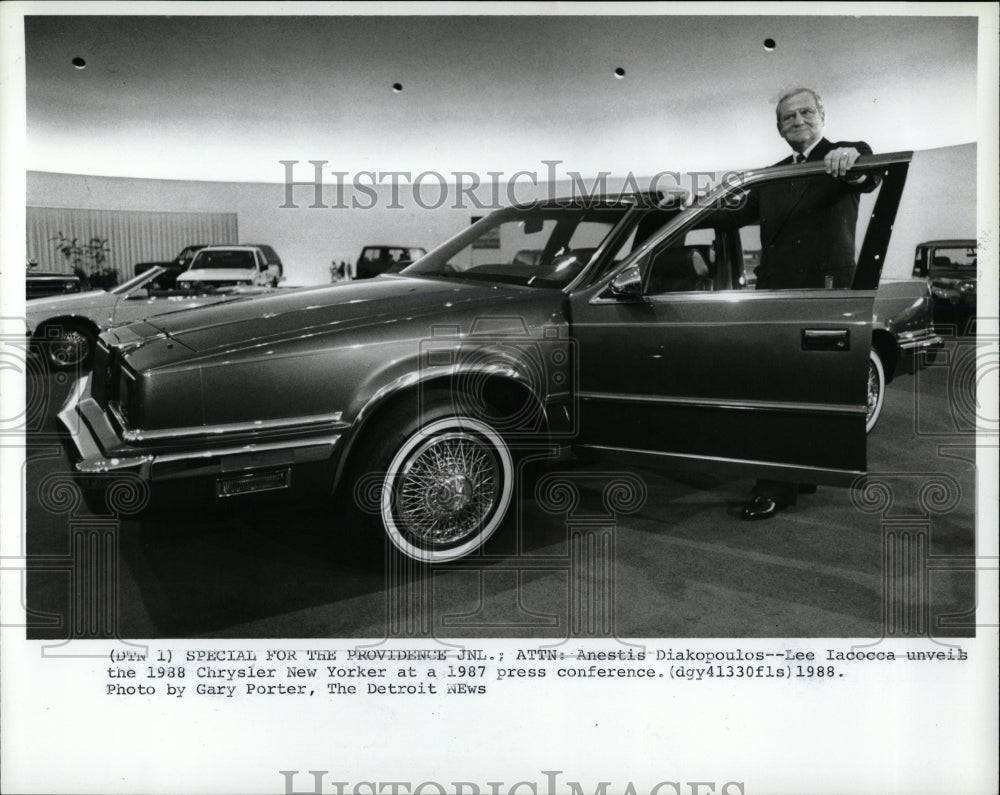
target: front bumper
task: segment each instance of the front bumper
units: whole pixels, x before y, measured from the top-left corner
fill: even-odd
[[[91,395],[90,376],[84,376],[75,383],[58,415],[59,421],[65,430],[75,473],[80,479],[118,472],[132,473],[149,482],[212,478],[227,480],[260,472],[271,472],[305,465],[332,461],[340,439],[340,433],[279,439],[256,442],[244,439],[229,442],[223,437],[185,448],[175,445],[159,450],[155,445],[129,445],[123,441],[111,418]]]

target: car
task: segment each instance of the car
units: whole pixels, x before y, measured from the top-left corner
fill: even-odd
[[[422,564],[440,564],[479,553],[527,486],[525,465],[568,451],[630,464],[686,466],[807,483],[851,485],[866,472],[867,387],[876,291],[911,153],[861,157],[851,171],[880,179],[859,215],[867,224],[851,288],[750,290],[742,282],[744,238],[754,237],[753,227],[734,220],[749,191],[773,184],[830,179],[819,162],[747,171],[687,205],[676,197],[648,194],[558,199],[498,210],[464,229],[397,275],[261,296],[117,327],[101,334],[92,374],[75,382],[59,414],[79,488],[88,495],[123,476],[162,496],[180,488],[186,500],[241,500],[259,493],[315,494],[344,502],[331,515],[331,527],[366,539],[382,533],[395,553]],[[543,251],[537,264],[514,259],[525,250]],[[803,268],[816,253],[802,251]]]
[[[84,368],[91,363],[98,335],[112,326],[183,309],[209,305],[240,296],[265,292],[258,288],[251,290],[242,288],[188,290],[172,286],[171,274],[166,268],[155,266],[130,280],[107,291],[98,290],[33,300],[26,304],[27,334],[34,349],[40,352],[49,366],[57,370]]]
[[[186,246],[172,261],[158,262],[147,262],[137,263],[134,267],[134,275],[138,275],[154,267],[163,267],[166,271],[161,278],[161,283],[168,284],[178,275],[189,267],[196,253],[207,246],[205,244],[194,244]]]
[[[916,246],[913,273],[913,277],[927,280],[934,299],[934,319],[939,324],[958,324],[960,328],[977,313],[977,242],[972,238],[934,240],[921,243]]]
[[[81,281],[77,275],[62,273],[37,271],[37,261],[28,258],[26,266],[25,299],[29,300],[80,292],[82,288]]]
[[[919,352],[930,351],[943,345],[943,338],[935,332],[933,325],[932,296],[927,282],[919,279],[883,279],[879,285],[874,304],[872,342],[869,358],[868,391],[866,430],[870,433],[878,421],[884,402],[886,385],[891,382],[897,373],[914,372],[920,365]]]
[[[208,246],[196,253],[189,267],[177,277],[177,285],[183,287],[204,287],[208,286],[221,287],[244,286],[277,286],[280,276],[278,266],[274,264],[269,264],[263,252],[256,246],[242,245],[238,246]]]
[[[251,243],[246,244],[258,248],[264,255],[269,270],[276,269],[277,273],[277,281],[272,285],[277,287],[277,282],[284,280],[284,272],[282,260],[273,247],[267,244]]]
[[[383,273],[392,273],[400,271],[426,254],[426,249],[421,247],[390,245],[368,245],[363,248],[355,267],[355,279],[368,279]]]

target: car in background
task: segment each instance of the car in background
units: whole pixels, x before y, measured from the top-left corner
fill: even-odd
[[[549,458],[560,448],[631,465],[686,465],[734,475],[849,486],[866,472],[866,396],[875,296],[911,153],[860,157],[852,172],[880,177],[851,288],[749,290],[741,282],[744,224],[737,215],[748,190],[829,178],[821,161],[746,172],[690,205],[649,194],[561,199],[499,210],[465,228],[397,275],[273,294],[117,327],[102,334],[92,376],[78,380],[59,414],[78,482],[87,493],[118,474],[143,481],[156,494],[229,501],[264,492],[311,490],[320,500],[337,493],[343,504],[330,512],[330,530],[371,538],[383,534],[400,555],[422,563],[442,563],[478,553],[516,503],[524,462]],[[555,490],[546,496],[552,510],[573,511],[573,498]],[[537,265],[514,259],[528,249],[542,252]],[[608,497],[610,509],[627,509],[627,495]]]
[[[282,260],[272,246],[266,244],[252,243],[245,244],[246,245],[258,248],[264,255],[269,270],[273,269],[277,269],[277,281],[281,282],[284,278],[284,273]]]
[[[196,253],[207,246],[207,244],[193,244],[187,246],[171,261],[137,263],[134,267],[134,275],[138,275],[154,267],[164,267],[164,273],[162,277],[164,284],[168,283],[178,275],[189,267]]]
[[[934,300],[934,319],[939,324],[957,324],[960,331],[977,312],[977,242],[972,239],[943,239],[924,242],[917,245],[914,258],[913,277],[927,280]]]
[[[266,257],[259,247],[244,245],[237,246],[212,246],[206,247],[197,252],[188,269],[177,277],[177,287],[199,288],[204,287],[269,286],[277,286],[280,276],[277,264],[269,264]]]
[[[73,274],[37,271],[37,260],[28,259],[26,265],[25,300],[31,300],[51,296],[68,294],[81,292],[82,287],[79,277]]]
[[[370,245],[364,247],[356,263],[355,274],[355,279],[368,279],[383,273],[397,273],[414,262],[427,253],[425,249],[421,247],[382,245]]]
[[[58,370],[86,367],[92,359],[98,334],[113,326],[184,309],[206,306],[237,297],[267,292],[263,288],[182,289],[174,285],[171,275],[166,268],[155,266],[130,280],[107,291],[97,290],[33,300],[26,304],[27,334],[32,345],[43,357],[49,366]]]
[[[888,280],[883,278],[878,287],[873,310],[872,343],[869,356],[868,393],[866,415],[866,431],[870,433],[878,421],[884,403],[886,386],[897,374],[915,371],[921,364],[919,353],[942,346],[944,340],[934,331],[931,289],[927,282],[919,279]]]

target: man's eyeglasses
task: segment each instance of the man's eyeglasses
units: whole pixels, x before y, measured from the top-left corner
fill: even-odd
[[[805,121],[810,121],[815,118],[818,112],[816,108],[806,108],[781,114],[779,123],[783,126],[793,123],[799,115]]]

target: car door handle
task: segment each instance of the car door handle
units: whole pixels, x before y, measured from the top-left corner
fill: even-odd
[[[848,329],[802,329],[802,350],[850,351],[850,335]]]

